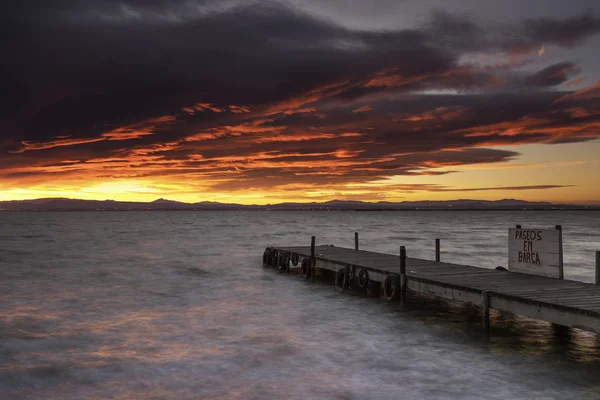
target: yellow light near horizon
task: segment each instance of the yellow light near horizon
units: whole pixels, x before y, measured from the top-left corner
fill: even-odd
[[[156,193],[161,192],[155,188],[151,187],[152,183],[148,181],[139,181],[127,180],[129,181],[103,182],[90,186],[81,188],[80,191],[84,193],[107,194],[129,194],[133,195],[137,194]]]
[[[335,180],[325,183],[288,182],[279,186],[236,189],[234,175],[214,178],[209,174],[177,174],[141,178],[105,179],[105,173],[93,175],[86,179],[83,173],[46,181],[35,180],[31,182],[20,180],[0,182],[0,200],[18,200],[53,197],[64,197],[82,199],[129,201],[151,201],[162,198],[190,203],[206,201],[247,204],[271,204],[285,202],[317,202],[331,200],[392,201],[449,200],[463,198],[494,200],[505,198],[515,198],[524,200],[575,203],[600,203],[600,161],[596,158],[600,151],[600,141],[592,141],[584,143],[549,145],[537,144],[500,147],[495,148],[521,153],[514,159],[506,162],[458,165],[426,168],[424,172],[452,172],[440,175],[399,175],[381,179],[363,182],[359,179],[346,183]],[[534,187],[557,185],[556,189]],[[521,190],[519,186],[528,186],[534,189]],[[478,190],[485,187],[493,190]]]

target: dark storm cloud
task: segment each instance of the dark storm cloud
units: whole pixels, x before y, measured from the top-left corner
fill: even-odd
[[[524,30],[531,39],[540,42],[553,43],[565,46],[574,46],[591,36],[600,33],[600,19],[591,9],[582,14],[563,20],[541,19],[527,19],[524,23]]]
[[[8,100],[3,112],[21,117],[19,137],[30,140],[39,140],[51,135],[94,136],[108,127],[175,110],[203,99],[219,104],[258,104],[279,101],[332,82],[359,80],[382,68],[395,67],[402,74],[443,72],[452,66],[453,56],[431,48],[422,34],[408,31],[385,33],[354,32],[274,4],[241,6],[221,12],[210,12],[192,19],[162,23],[137,18],[109,21],[102,19],[80,22],[71,18],[80,11],[93,16],[99,2],[84,8],[81,2],[60,2],[64,8],[49,14],[49,19],[38,25],[15,24],[7,74]],[[119,2],[135,10],[139,2]]]
[[[542,87],[551,86],[555,86],[567,81],[571,76],[580,72],[580,69],[574,63],[568,62],[564,62],[552,65],[526,78],[526,83],[532,86],[538,86]]]
[[[335,95],[343,99],[355,99],[378,89],[361,87],[360,83],[372,74],[391,68],[406,79],[419,75],[433,75],[431,84],[425,87],[480,86],[489,80],[486,73],[479,71],[443,79],[439,76],[453,70],[462,49],[442,48],[438,42],[443,38],[456,38],[472,44],[480,29],[473,22],[437,12],[428,29],[380,32],[353,31],[273,3],[253,3],[226,8],[215,2],[151,1],[62,1],[56,2],[33,2],[19,6],[12,28],[6,75],[8,91],[4,119],[20,115],[21,120],[13,125],[21,138],[39,140],[50,135],[84,136],[97,134],[109,127],[169,112],[204,99],[220,104],[258,104],[280,101],[329,83],[347,81],[346,86]],[[532,38],[539,41],[553,21],[527,22]],[[593,33],[594,22],[588,18],[586,28],[575,35],[580,38]],[[561,30],[573,33],[572,22]],[[480,43],[480,50],[485,50],[487,43]]]
[[[4,9],[2,49],[5,72],[0,78],[4,90],[0,119],[3,130],[0,165],[8,177],[75,173],[101,167],[104,176],[137,177],[176,174],[210,173],[225,180],[214,188],[266,187],[275,183],[365,181],[401,174],[449,173],[427,169],[473,163],[503,162],[515,158],[517,153],[483,148],[488,145],[573,142],[597,138],[598,112],[575,110],[577,102],[555,102],[559,94],[539,92],[565,82],[579,71],[575,63],[564,61],[535,72],[525,72],[512,65],[493,69],[461,64],[461,57],[469,53],[535,49],[542,43],[572,47],[598,32],[598,20],[591,14],[564,20],[527,20],[511,26],[485,26],[468,18],[437,11],[422,28],[388,31],[353,30],[276,3],[255,2],[247,4],[211,1],[60,1],[15,2],[17,8]],[[419,96],[421,90],[452,90],[464,94],[449,96]],[[236,173],[236,183],[224,179]]]
[[[485,51],[496,50],[520,52],[524,52],[539,48],[540,44],[553,45],[569,48],[580,44],[590,37],[600,33],[600,17],[596,16],[591,9],[579,15],[565,19],[542,18],[532,19],[525,19],[519,23],[509,24],[480,23],[464,15],[454,15],[442,10],[434,12],[426,30],[433,35],[443,46],[451,48],[455,51]]]

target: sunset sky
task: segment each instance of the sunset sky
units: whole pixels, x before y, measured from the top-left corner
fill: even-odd
[[[37,0],[2,2],[0,48],[2,55],[0,126],[0,200],[58,197],[144,201],[165,198],[189,202],[210,201],[265,204],[289,201],[322,201],[336,199],[379,201],[516,198],[525,200],[600,204],[600,2],[577,0],[370,0],[292,0],[270,1],[216,0]]]

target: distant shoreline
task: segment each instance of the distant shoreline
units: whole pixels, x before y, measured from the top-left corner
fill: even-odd
[[[157,212],[221,212],[225,211],[230,212],[240,211],[263,212],[498,212],[522,212],[533,211],[540,212],[579,211],[583,212],[594,211],[600,211],[600,207],[588,207],[586,208],[500,208],[496,209],[492,208],[456,208],[452,209],[446,208],[420,208],[416,209],[406,208],[391,209],[387,208],[381,209],[376,208],[370,209],[325,209],[321,208],[307,209],[295,208],[285,209],[251,208],[225,208],[221,209],[209,208],[204,209],[200,208],[188,209],[0,209],[0,212],[11,213],[34,212],[38,212],[42,213],[47,212]]]
[[[430,200],[393,202],[383,201],[375,203],[351,200],[333,200],[322,202],[287,202],[271,204],[251,204],[225,203],[205,201],[194,203],[188,203],[169,200],[161,198],[151,202],[137,202],[106,200],[89,200],[62,198],[43,198],[41,199],[6,201],[0,201],[0,211],[13,211],[17,212],[28,211],[38,212],[59,211],[216,211],[372,211],[512,211],[595,211],[600,210],[600,204],[577,204],[542,202],[533,202],[515,199],[487,200],[460,199],[452,200]]]

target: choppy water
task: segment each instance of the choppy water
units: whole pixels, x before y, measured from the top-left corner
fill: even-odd
[[[311,283],[261,267],[262,250],[267,246],[309,244],[311,234],[317,234],[317,243],[352,247],[354,230],[360,232],[361,248],[396,254],[400,245],[406,245],[409,256],[433,258],[435,237],[442,239],[443,260],[487,267],[506,264],[507,228],[518,224],[539,227],[564,226],[565,277],[592,282],[595,250],[600,250],[600,213],[584,212],[397,212],[225,212],[93,212],[85,213],[0,213],[0,397],[10,399],[367,399],[600,399],[600,346],[595,335],[575,330],[559,336],[549,324],[494,313],[490,338],[481,332],[478,316],[458,306],[414,304],[406,308],[357,295],[338,294],[329,283]]]

